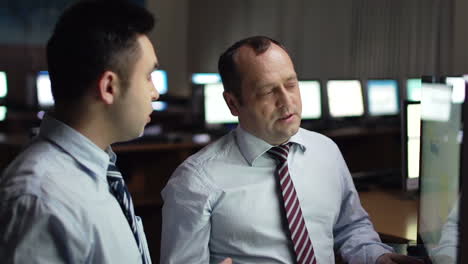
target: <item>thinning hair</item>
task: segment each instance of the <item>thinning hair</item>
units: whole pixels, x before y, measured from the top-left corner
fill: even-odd
[[[251,36],[253,37],[246,38],[236,42],[225,51],[221,55],[218,61],[218,70],[220,74],[223,84],[225,91],[230,92],[242,103],[241,83],[242,79],[238,66],[235,61],[235,57],[240,47],[245,46],[252,48],[256,55],[260,55],[267,51],[270,47],[272,43],[277,45],[287,52],[285,48],[282,44],[275,40],[265,36]]]

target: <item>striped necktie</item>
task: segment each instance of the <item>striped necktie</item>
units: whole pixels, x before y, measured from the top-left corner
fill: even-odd
[[[293,244],[297,262],[299,264],[315,264],[317,263],[315,255],[308,231],[305,222],[293,182],[289,172],[287,160],[290,147],[292,143],[289,143],[273,147],[267,152],[278,162],[277,171],[279,178],[282,195],[287,219],[291,237]]]
[[[107,174],[108,183],[110,188],[110,192],[111,192],[118,202],[128,222],[133,233],[142,258],[142,264],[151,264],[150,257],[143,249],[143,242],[138,233],[137,228],[137,222],[135,214],[131,196],[129,191],[120,172],[113,161],[111,160],[108,167]]]

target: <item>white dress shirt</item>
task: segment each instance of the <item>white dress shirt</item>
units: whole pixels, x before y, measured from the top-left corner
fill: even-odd
[[[141,263],[142,259],[134,236],[118,202],[109,191],[106,174],[110,158],[115,156],[110,147],[106,153],[87,138],[68,126],[46,115],[41,125],[40,133],[22,153],[13,161],[0,178],[0,263],[7,263],[126,263]],[[138,217],[138,227],[139,235],[144,237],[143,225]],[[143,248],[148,251],[145,239]]]
[[[266,152],[273,146],[237,127],[238,128],[189,158],[175,171],[162,193],[164,199],[161,256],[161,263],[218,263],[226,257],[231,257],[235,263],[295,263],[295,258],[284,212],[281,195],[275,174],[276,162]],[[325,264],[334,263],[334,248],[340,250],[343,258],[351,264],[374,263],[379,256],[392,250],[381,242],[360,202],[350,174],[339,150],[333,142],[324,136],[301,128],[289,141],[294,143],[288,157],[289,170],[297,192],[318,263]]]

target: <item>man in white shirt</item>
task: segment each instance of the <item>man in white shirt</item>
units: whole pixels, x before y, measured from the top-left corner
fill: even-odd
[[[151,263],[141,219],[134,215],[132,201],[121,175],[114,166],[116,158],[110,146],[114,142],[130,140],[139,136],[150,119],[152,108],[151,102],[160,97],[151,80],[151,72],[158,67],[158,61],[152,44],[147,35],[154,25],[153,16],[143,8],[125,1],[98,1],[93,0],[76,2],[62,14],[47,45],[47,58],[55,104],[55,113],[45,116],[39,134],[19,156],[13,161],[0,178],[0,263]],[[112,187],[110,183],[111,176],[116,184]]]
[[[184,263],[187,259],[197,260],[191,263],[215,263],[227,257],[232,257],[234,263],[335,263],[334,249],[338,250],[345,261],[351,264],[420,263],[410,258],[393,253],[391,248],[381,242],[360,202],[347,167],[336,145],[327,137],[300,128],[302,106],[297,75],[289,55],[279,43],[269,38],[258,36],[237,42],[221,55],[218,66],[224,85],[224,98],[232,114],[239,118],[239,127],[189,158],[178,167],[162,192],[164,201],[161,258],[161,263]]]

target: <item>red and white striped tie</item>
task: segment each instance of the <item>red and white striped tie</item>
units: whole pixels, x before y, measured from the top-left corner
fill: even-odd
[[[291,142],[283,145],[273,147],[267,152],[271,155],[278,161],[277,172],[279,177],[282,195],[291,236],[291,239],[293,243],[297,261],[298,264],[315,264],[317,263],[312,245],[302,212],[298,197],[296,193],[295,188],[288,169],[287,159]]]

